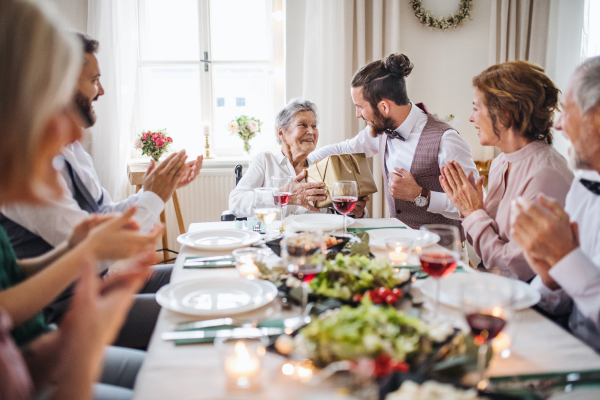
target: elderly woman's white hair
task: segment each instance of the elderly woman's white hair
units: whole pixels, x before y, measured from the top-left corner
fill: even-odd
[[[41,132],[51,115],[67,105],[71,100],[83,59],[83,54],[73,35],[60,29],[60,25],[53,11],[45,4],[19,0],[1,0],[0,5],[0,138],[2,142],[0,149],[0,170],[3,174],[4,185],[31,183],[35,145]]]
[[[295,98],[291,100],[277,113],[275,121],[275,131],[278,143],[282,145],[282,141],[278,134],[278,128],[282,128],[284,131],[288,129],[292,122],[294,117],[298,112],[305,111],[313,111],[318,124],[318,119],[317,108],[315,104],[308,100],[300,98]]]

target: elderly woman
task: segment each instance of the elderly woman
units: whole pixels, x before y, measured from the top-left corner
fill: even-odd
[[[286,177],[290,176],[294,178],[293,191],[285,211],[286,215],[302,213],[327,211],[316,208],[308,202],[326,199],[326,191],[323,183],[318,182],[304,183],[305,169],[310,165],[307,157],[316,147],[319,138],[317,110],[315,104],[307,100],[301,99],[293,99],[280,110],[276,117],[276,131],[278,143],[281,144],[281,151],[274,154],[270,152],[263,152],[255,156],[251,163],[249,168],[230,195],[229,200],[229,207],[231,212],[238,217],[249,217],[254,215],[252,208],[253,204],[253,189],[261,187],[270,187],[272,177]]]
[[[460,211],[465,231],[486,269],[498,269],[502,275],[529,281],[535,276],[517,243],[512,240],[510,231],[511,201],[521,196],[534,202],[540,193],[555,199],[563,206],[573,177],[566,160],[551,146],[552,140],[551,130],[554,113],[557,108],[559,90],[539,66],[523,61],[501,63],[490,67],[474,78],[474,108],[469,120],[475,124],[481,145],[498,147],[502,152],[491,164],[487,197],[484,199],[481,176],[476,183],[470,173],[468,177],[456,162],[449,162],[441,170],[440,183],[452,202]]]

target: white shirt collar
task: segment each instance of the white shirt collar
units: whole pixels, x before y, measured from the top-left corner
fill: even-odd
[[[597,171],[593,170],[584,170],[578,169],[580,170],[575,170],[574,176],[575,175],[576,180],[584,179],[596,182],[600,182],[600,175]]]
[[[290,163],[291,166],[291,161],[285,156],[281,150],[277,152],[276,151],[275,156],[276,160],[279,165],[283,165],[286,162]],[[313,162],[310,158],[310,153],[308,159],[307,157],[308,165],[309,166],[310,166],[314,163]]]
[[[407,117],[399,127],[394,130],[399,133],[404,139],[408,139],[408,138],[414,127],[417,121],[419,116],[422,111],[411,102],[411,108],[409,113]]]

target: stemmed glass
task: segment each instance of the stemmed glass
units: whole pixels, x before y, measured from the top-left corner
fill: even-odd
[[[284,209],[287,205],[293,190],[294,177],[290,176],[285,176],[283,177],[272,177],[272,187],[278,190],[275,196],[275,201],[280,207],[280,220],[283,221],[283,213]]]
[[[279,214],[280,208],[278,204],[276,204],[275,196],[278,191],[279,190],[271,187],[267,187],[265,188],[257,188],[253,190],[253,206],[254,212],[258,219],[264,223],[266,228],[266,239],[269,240],[269,225],[276,219],[278,214]]]
[[[420,228],[424,235],[424,240],[429,235],[439,235],[439,240],[437,244],[423,248],[418,246],[414,249],[418,254],[423,271],[433,278],[435,282],[435,290],[436,294],[434,308],[433,312],[430,317],[431,322],[438,322],[440,287],[440,278],[450,275],[456,268],[458,259],[460,258],[461,243],[459,230],[456,226],[448,225],[435,224],[433,225],[425,225]]]
[[[347,236],[346,218],[347,219],[346,215],[351,212],[354,208],[358,199],[358,191],[356,181],[339,181],[334,183],[332,193],[332,201],[335,208],[339,213],[343,215],[344,236]]]
[[[477,388],[481,390],[487,388],[488,381],[485,374],[487,362],[486,358],[490,342],[503,330],[513,311],[514,292],[512,283],[509,279],[501,278],[493,275],[489,276],[479,274],[466,277],[462,289],[462,307],[467,322],[475,339],[475,344],[479,345],[477,366],[478,370],[478,379]]]

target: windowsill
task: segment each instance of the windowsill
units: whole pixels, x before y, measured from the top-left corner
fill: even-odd
[[[213,159],[204,159],[202,165],[202,169],[208,169],[229,167],[234,168],[237,164],[241,164],[245,168],[247,168],[249,163],[250,158],[247,154],[240,156],[219,156]],[[128,165],[133,166],[140,166],[149,165],[150,161],[150,158],[143,157],[141,158],[133,158],[128,161]]]

